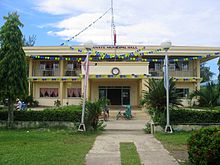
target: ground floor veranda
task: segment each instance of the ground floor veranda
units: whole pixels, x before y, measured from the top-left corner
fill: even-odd
[[[148,90],[145,85],[149,78],[124,79],[104,78],[101,79],[97,78],[90,78],[88,82],[88,86],[87,95],[89,100],[94,101],[104,97],[109,99],[111,103],[111,106],[115,107],[119,107],[122,105],[127,105],[129,104],[134,107],[138,107],[143,94],[143,90]],[[55,101],[59,100],[61,103],[61,105],[77,105],[81,104],[82,100],[84,84],[84,80],[75,80],[71,79],[67,80],[59,80],[55,81],[52,79],[49,80],[46,79],[42,80],[34,80],[30,81],[30,92],[33,96],[35,100],[39,101],[39,105],[44,106],[53,106]],[[191,81],[186,81],[182,79],[182,81],[176,81],[176,88],[181,89],[188,89],[189,93],[197,88],[199,82],[195,80]],[[183,103],[186,107],[189,104],[186,98],[187,97],[183,97]]]

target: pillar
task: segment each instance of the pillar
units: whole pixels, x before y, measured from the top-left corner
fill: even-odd
[[[64,60],[60,60],[60,77],[63,77],[64,75]]]
[[[32,73],[33,75],[33,59],[31,57],[29,60],[29,78],[33,76]]]
[[[63,106],[63,81],[61,79],[60,84],[59,95],[61,106]]]

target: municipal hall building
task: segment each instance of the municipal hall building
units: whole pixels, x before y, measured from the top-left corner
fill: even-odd
[[[89,73],[87,95],[89,100],[94,101],[104,97],[109,99],[112,106],[130,105],[134,107],[138,107],[143,94],[143,90],[147,90],[146,83],[150,79],[162,79],[164,74],[163,71],[165,51],[160,48],[160,46],[136,45],[129,45],[113,47],[106,45],[98,45],[93,47],[89,53]],[[85,78],[84,61],[88,52],[82,45],[72,47],[66,46],[45,46],[23,47],[29,63],[29,91],[33,96],[35,100],[39,101],[39,105],[44,106],[53,106],[55,100],[60,100],[61,105],[76,105],[81,104]],[[220,48],[214,47],[184,46],[173,46],[168,50],[169,66],[169,77],[173,77],[176,84],[176,90],[181,98],[184,105],[187,106],[189,103],[187,98],[189,93],[200,88],[200,64],[211,59],[216,58],[219,54]]]

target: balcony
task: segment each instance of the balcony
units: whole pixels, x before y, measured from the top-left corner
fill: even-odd
[[[65,72],[65,76],[79,76],[81,74],[81,70],[79,69],[75,69],[71,70],[66,70]]]
[[[56,76],[60,76],[60,70],[58,69],[34,69],[33,72],[32,76],[33,75],[34,76],[45,77]]]
[[[197,77],[197,75],[196,71],[192,70],[174,70],[176,71],[172,70],[169,70],[169,76],[172,77]],[[163,71],[161,70],[155,70],[151,68],[149,72],[149,73],[151,76],[152,77],[163,77]]]

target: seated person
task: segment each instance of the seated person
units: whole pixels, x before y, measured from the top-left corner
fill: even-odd
[[[22,104],[22,103],[17,97],[16,102],[17,102],[16,106],[16,110],[21,110]]]

